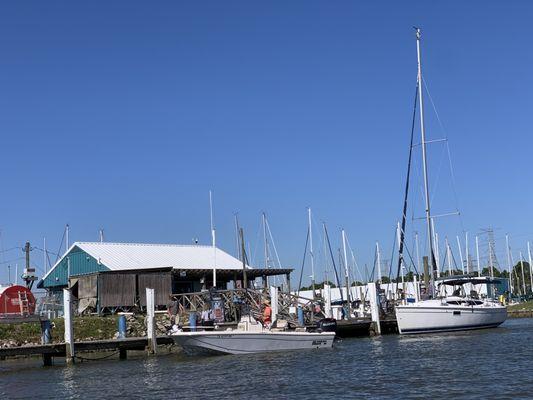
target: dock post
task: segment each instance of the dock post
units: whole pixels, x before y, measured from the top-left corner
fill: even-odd
[[[66,362],[69,363],[74,362],[75,353],[74,342],[73,324],[72,315],[72,306],[71,291],[68,289],[63,289],[63,295],[64,317],[64,336],[66,351]]]
[[[47,319],[41,321],[41,344],[47,344],[51,343],[51,323],[49,319]]]
[[[120,348],[119,351],[119,359],[122,360],[126,360],[127,358],[127,350],[123,348]]]
[[[274,286],[270,286],[271,309],[272,311],[271,319],[273,324],[277,319],[277,316],[279,311],[278,302],[278,288]]]
[[[153,354],[157,354],[157,342],[155,322],[155,293],[154,289],[146,288],[146,297],[147,319],[147,333],[148,341],[149,353]]]
[[[332,317],[331,296],[331,287],[329,284],[325,284],[323,289],[324,295],[323,295],[325,303],[325,308],[324,313],[327,318],[331,318]]]
[[[381,330],[379,312],[378,295],[375,282],[368,282],[368,295],[370,303],[372,320],[374,323],[376,328],[376,332],[381,335]]]
[[[420,301],[420,297],[418,280],[416,275],[413,275],[413,279],[414,291],[415,301],[418,302]]]
[[[127,326],[126,319],[125,315],[120,315],[118,321],[118,337],[119,339],[123,339],[126,338]]]

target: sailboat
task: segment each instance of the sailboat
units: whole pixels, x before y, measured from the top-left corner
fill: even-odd
[[[423,91],[420,42],[421,42],[421,30],[416,28],[418,72],[417,84],[421,133],[421,139],[425,200],[425,217],[427,225],[428,247],[430,254],[429,261],[431,273],[431,282],[430,289],[432,298],[412,303],[397,305],[395,311],[399,333],[408,334],[467,330],[497,327],[507,319],[507,311],[506,307],[490,299],[481,299],[476,290],[464,290],[473,285],[480,283],[490,284],[497,283],[496,280],[470,276],[454,277],[437,280],[437,265],[432,243],[433,231],[431,220],[428,176],[423,101]],[[446,288],[450,286],[454,287],[453,294],[448,296]],[[405,220],[406,201],[404,207],[404,224]],[[399,261],[401,265],[402,259],[401,252]],[[407,182],[406,193],[408,189]]]

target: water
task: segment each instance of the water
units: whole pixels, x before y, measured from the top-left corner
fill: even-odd
[[[336,343],[333,349],[275,354],[190,358],[177,354],[154,357],[141,356],[124,361],[111,360],[87,362],[68,367],[62,366],[42,367],[39,360],[0,362],[0,398],[77,398],[84,399],[117,397],[161,399],[172,398],[202,399],[219,398],[255,399],[274,398],[306,399],[397,398],[443,399],[480,398],[533,398],[533,379],[531,373],[531,357],[533,353],[533,319],[516,319],[508,321],[499,328],[490,330],[419,336],[391,336],[349,339]]]

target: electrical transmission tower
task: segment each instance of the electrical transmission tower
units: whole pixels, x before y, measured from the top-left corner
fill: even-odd
[[[500,268],[498,260],[496,253],[496,246],[494,234],[494,229],[491,227],[481,229],[482,235],[485,239],[483,247],[485,255],[487,253],[487,264],[490,276],[494,278],[494,271],[496,270],[500,273]]]

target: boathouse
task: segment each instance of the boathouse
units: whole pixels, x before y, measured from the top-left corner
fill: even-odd
[[[61,298],[63,289],[69,287],[77,301],[78,312],[88,311],[102,313],[145,307],[145,288],[154,288],[156,292],[156,306],[165,307],[169,294],[197,292],[211,288],[213,284],[213,271],[216,267],[217,289],[226,289],[230,281],[235,286],[239,286],[243,278],[243,262],[220,249],[211,246],[191,245],[127,243],[93,242],[75,242],[43,278],[38,284],[39,288],[46,289],[51,295]],[[285,274],[288,282],[291,269],[259,269],[245,265],[247,280],[262,278],[265,283],[268,276]]]

